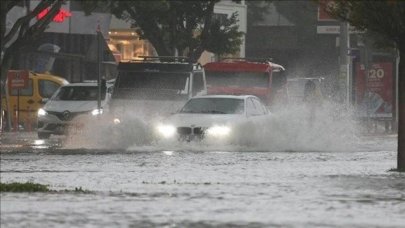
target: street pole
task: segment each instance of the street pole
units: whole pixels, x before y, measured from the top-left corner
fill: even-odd
[[[101,107],[101,60],[102,58],[101,53],[102,55],[101,46],[101,40],[102,34],[101,36],[100,25],[98,21],[97,32],[96,31],[97,40],[97,71],[98,77],[97,79],[98,91],[97,108],[100,113]]]
[[[393,111],[394,116],[394,120],[392,124],[392,130],[393,132],[397,132],[398,131],[398,127],[399,105],[399,69],[400,57],[400,53],[398,49],[396,52],[395,77],[395,98],[394,96],[395,102],[395,108]]]
[[[10,89],[8,83],[10,83],[10,81],[8,79],[8,74],[6,74],[6,77],[4,85],[5,90],[6,94],[5,100],[7,109],[6,111],[7,113],[7,119],[6,119],[8,127],[8,131],[11,131],[11,126],[12,128],[11,121],[12,113],[11,109],[10,100]]]
[[[348,23],[346,22],[341,22],[340,25],[340,34],[339,38],[340,58],[339,65],[340,63],[340,69],[338,81],[339,86],[340,90],[340,94],[343,99],[343,103],[347,105],[347,107],[350,103],[350,95],[351,93],[350,88],[350,76],[348,66],[348,55],[349,45],[350,39],[349,41]]]
[[[369,48],[368,39],[369,38],[365,37],[365,43],[364,41],[365,47],[364,45],[365,51],[364,66],[365,88],[364,95],[364,99],[366,99],[367,117],[367,131],[370,131],[371,129],[371,117],[370,108],[371,104],[370,97],[371,99],[369,88],[369,75],[370,67]]]

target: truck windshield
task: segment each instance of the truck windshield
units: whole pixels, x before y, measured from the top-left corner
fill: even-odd
[[[116,82],[116,86],[113,94],[113,98],[130,99],[135,99],[139,98],[146,99],[172,99],[187,96],[188,94],[189,79],[190,75],[189,73],[156,72],[155,72],[121,72],[118,77]]]
[[[207,82],[208,86],[223,86],[227,87],[231,86],[242,87],[259,87],[268,88],[269,84],[269,74],[265,72],[220,72],[206,71]]]

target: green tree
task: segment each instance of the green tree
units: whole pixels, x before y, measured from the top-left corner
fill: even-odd
[[[189,1],[182,0],[136,1],[124,1],[112,0],[110,3],[111,12],[118,18],[122,19],[131,23],[142,39],[147,39],[154,47],[157,52],[160,56],[172,56],[176,54],[188,56],[195,61],[201,56],[202,52],[206,50],[214,53],[220,55],[237,52],[242,41],[242,32],[238,31],[237,20],[237,15],[235,12],[230,18],[220,18],[215,16],[214,11],[214,6],[220,0],[211,0]]]
[[[367,30],[378,34],[397,48],[400,56],[398,83],[398,135],[398,155],[397,166],[398,170],[405,171],[405,1],[395,0],[365,1],[366,0],[358,1],[335,0],[335,4],[329,5],[327,11],[334,17],[348,22],[360,30]]]

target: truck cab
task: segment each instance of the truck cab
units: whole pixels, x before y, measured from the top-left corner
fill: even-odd
[[[175,57],[144,57],[144,59],[139,61],[120,62],[118,66],[118,73],[115,83],[110,104],[110,109],[113,114],[120,115],[124,113],[129,113],[132,115],[141,115],[145,116],[163,115],[173,113],[179,108],[190,98],[197,95],[203,95],[207,93],[205,74],[203,68],[198,64],[188,62],[187,58]]]
[[[112,121],[115,138],[123,145],[127,143],[134,143],[135,138],[140,143],[144,143],[148,141],[146,132],[153,130],[147,126],[151,123],[162,119],[179,110],[189,98],[199,95],[205,95],[207,92],[206,82],[204,70],[200,64],[189,62],[187,58],[181,57],[144,57],[141,61],[120,62],[117,68],[118,74],[116,78],[112,95],[109,105],[109,119]],[[128,142],[122,140],[128,138]]]
[[[285,70],[283,66],[276,64],[264,59],[230,58],[232,59],[224,59],[220,61],[207,63],[204,67],[206,73],[207,81],[208,94],[250,95],[254,95],[260,98],[266,105],[270,106],[274,103],[276,99],[280,99],[286,95],[285,89],[286,79],[284,72]]]

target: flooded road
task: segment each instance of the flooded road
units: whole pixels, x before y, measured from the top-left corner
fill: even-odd
[[[80,187],[90,193],[1,193],[1,227],[208,227],[403,227],[405,223],[405,174],[387,171],[396,167],[396,136],[364,137],[349,151],[255,151],[251,148],[224,148],[218,150],[196,145],[168,150],[156,147],[135,147],[124,150],[109,150],[68,148],[50,149],[38,148],[1,151],[1,179],[3,183],[29,181],[48,185],[53,190],[73,190]]]

